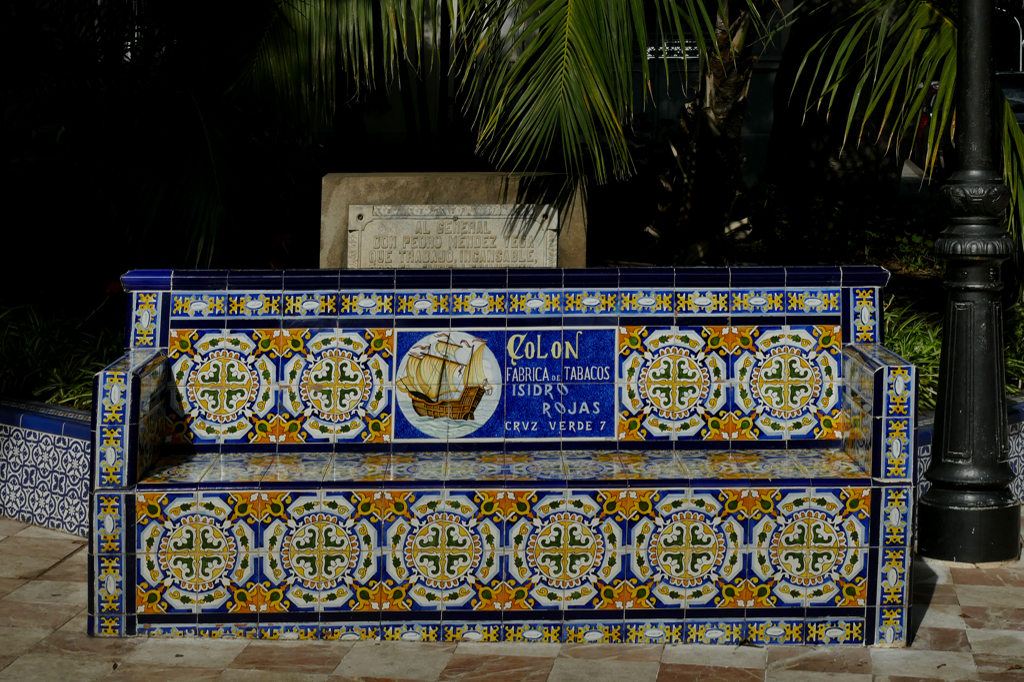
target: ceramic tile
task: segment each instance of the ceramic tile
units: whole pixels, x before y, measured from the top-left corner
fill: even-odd
[[[217,457],[199,481],[200,487],[208,488],[225,487],[256,487],[276,460],[276,456],[271,453],[247,453],[229,454],[225,453]]]
[[[881,310],[878,289],[873,287],[862,288],[858,287],[849,289],[851,300],[849,311],[851,322],[852,342],[859,344],[875,344],[881,342]]]
[[[658,481],[666,483],[686,482],[688,475],[687,470],[681,466],[676,457],[670,452],[640,452],[619,451],[620,459],[627,472],[631,486],[648,487],[650,482]]]
[[[538,451],[534,452],[511,452],[506,454],[506,479],[510,484],[527,485],[533,482],[553,482],[557,485],[564,486],[566,475],[561,455],[557,452],[547,451]]]
[[[260,501],[266,512],[261,513],[261,530],[260,550],[264,555],[262,588],[256,598],[265,600],[270,594],[276,599],[269,612],[358,611],[362,590],[380,579],[380,554],[377,548],[379,527],[372,513],[368,514],[358,506],[359,497],[341,492],[309,491],[272,495]]]
[[[500,620],[494,621],[470,621],[466,622],[452,621],[445,619],[442,624],[442,640],[446,642],[500,642],[502,637],[502,625]]]
[[[139,482],[140,487],[145,487],[165,485],[174,485],[197,484],[218,458],[218,453],[193,453],[195,454],[172,455],[162,458],[149,470],[144,479]]]
[[[502,364],[505,330],[475,330],[471,333],[423,329],[399,331],[397,339],[395,393],[396,410],[394,436],[397,440],[501,439],[503,435],[504,400]],[[469,386],[465,385],[466,377],[474,379]],[[443,377],[451,377],[446,385]]]
[[[163,300],[164,294],[160,292],[150,292],[140,291],[131,295],[132,315],[130,323],[130,348],[156,348],[159,344],[159,333],[163,308]]]
[[[714,418],[728,410],[728,364],[724,349],[718,345],[722,335],[714,328],[701,328],[670,330],[641,327],[626,327],[620,330],[618,344],[620,359],[618,377],[619,404],[622,410],[617,431],[618,440],[645,440],[663,438],[717,438],[720,432],[713,427]]]
[[[713,605],[722,598],[722,587],[742,577],[743,563],[742,550],[745,535],[744,522],[721,501],[717,492],[711,490],[663,489],[638,491],[630,509],[629,536],[631,551],[627,558],[630,578],[638,585],[645,585],[650,598],[646,606],[657,608],[698,608]]]
[[[295,484],[319,485],[324,479],[331,462],[332,457],[330,453],[279,453],[261,479],[261,485],[265,487],[278,485]]]
[[[627,619],[624,623],[624,642],[632,644],[674,644],[683,643],[685,636],[685,629],[683,619],[675,621],[632,621]]]
[[[739,414],[750,418],[753,423],[750,431],[758,438],[782,438],[841,439],[842,424],[839,382],[841,376],[839,328],[834,326],[792,327],[747,328],[740,333],[751,340],[749,346],[741,342],[741,349],[732,362],[737,384],[734,402]]]
[[[318,638],[322,640],[350,642],[359,641],[381,641],[380,621],[370,622],[339,622],[333,623],[321,622],[318,629]]]
[[[278,442],[332,442],[351,441],[367,443],[385,443],[391,441],[391,373],[394,337],[392,329],[347,329],[343,330],[295,330],[282,360],[281,425],[274,440]]]
[[[325,484],[353,484],[363,486],[378,486],[387,478],[390,462],[390,453],[336,453],[329,464],[323,479]]]
[[[808,618],[806,622],[807,644],[817,645],[830,644],[865,644],[865,618],[826,617],[824,618]]]
[[[445,476],[446,483],[449,487],[464,484],[472,487],[474,483],[485,485],[502,484],[505,479],[505,452],[449,452],[447,456]]]

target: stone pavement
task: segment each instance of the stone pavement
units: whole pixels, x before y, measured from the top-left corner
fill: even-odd
[[[85,540],[0,518],[0,681],[129,681],[340,682],[351,680],[451,680],[629,682],[812,680],[919,682],[931,680],[980,680],[998,682],[1024,681],[1024,560],[993,567],[951,567],[915,560],[913,645],[908,649],[871,649],[859,647],[745,647],[680,645],[488,644],[290,642],[239,640],[103,639],[86,636],[87,556]]]

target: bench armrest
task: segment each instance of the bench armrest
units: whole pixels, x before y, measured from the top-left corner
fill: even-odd
[[[914,459],[916,435],[917,387],[916,369],[913,365],[879,344],[856,344],[846,346],[843,351],[844,374],[846,379],[844,406],[850,425],[844,447],[874,478],[886,481],[912,482],[914,478]]]
[[[167,399],[167,360],[165,351],[130,351],[95,376],[93,389],[92,490],[126,489],[135,484],[140,476],[158,457],[166,417]]]

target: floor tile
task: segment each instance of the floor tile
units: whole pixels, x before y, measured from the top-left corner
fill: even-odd
[[[972,649],[966,631],[962,629],[938,627],[921,627],[915,631],[911,647],[915,649],[938,651],[953,651],[968,652]]]
[[[222,670],[228,667],[249,643],[249,640],[228,639],[222,640],[200,639],[167,639],[154,638],[143,641],[126,659],[126,663],[164,667],[183,667],[206,668]]]
[[[353,677],[368,677],[436,681],[451,658],[456,648],[455,644],[409,643],[401,642],[358,642],[350,649],[334,672],[335,675]]]
[[[84,610],[85,606],[81,604],[74,604],[31,602],[0,600],[0,627],[24,627],[56,629]]]
[[[980,679],[986,682],[1024,682],[1024,653],[1016,655],[975,654],[974,658]]]
[[[660,662],[663,652],[663,645],[655,644],[567,644],[563,645],[559,654],[559,658],[594,659],[609,659],[627,661],[647,661]]]
[[[915,557],[913,561],[913,578],[915,585],[932,584],[949,584],[953,583],[951,567],[932,562],[920,557]]]
[[[764,669],[766,665],[766,649],[758,647],[705,645],[665,645],[661,659],[663,663],[759,669]]]
[[[871,657],[866,647],[811,647],[770,647],[767,651],[767,670],[781,676],[784,671],[807,671],[825,673],[838,673],[871,674],[872,670]]]
[[[27,627],[0,627],[0,656],[10,656],[17,657],[29,651],[38,643],[51,634],[52,630],[47,628]]]
[[[927,583],[921,584],[915,583],[913,587],[913,602],[915,606],[920,605],[926,606],[930,604],[959,604],[957,593],[957,587],[950,583]]]
[[[750,669],[746,668],[663,663],[660,667],[657,682],[760,682],[764,679],[765,671],[761,669]]]
[[[76,582],[87,582],[88,576],[88,552],[86,547],[83,547],[40,575],[37,579],[44,580],[58,580]]]
[[[84,582],[52,581],[34,580],[8,594],[2,601],[23,601],[53,603],[77,604],[85,608],[88,602],[88,583]]]
[[[1019,655],[1022,664],[1024,661],[1024,631],[1016,630],[968,629],[967,633],[971,646],[971,651],[976,654],[984,653],[1004,655],[1015,652]]]
[[[29,526],[15,534],[18,537],[30,537],[48,539],[73,541],[85,544],[88,539],[80,536],[64,532],[36,526]]]
[[[60,628],[39,641],[31,649],[31,653],[49,655],[67,655],[83,658],[119,662],[123,660],[145,640],[137,638],[90,637],[87,633],[87,616],[83,614],[73,618]]]
[[[30,525],[25,523],[11,519],[4,518],[0,518],[0,536],[10,536],[15,534],[28,527]]]
[[[957,585],[956,589],[960,605],[1011,608],[1024,608],[1024,590],[1009,590],[1001,586],[963,585]]]
[[[456,654],[486,655],[498,656],[521,657],[556,658],[563,646],[556,643],[480,642],[464,642],[457,645]]]
[[[125,663],[118,666],[105,680],[111,682],[212,682],[218,679],[222,671],[217,669],[186,667],[172,667]]]
[[[74,680],[74,682],[90,682],[105,678],[113,669],[112,663],[105,661],[90,660],[69,656],[59,656],[36,654],[25,654],[0,671],[0,681],[35,682],[53,682],[57,680]]]
[[[963,606],[961,609],[964,620],[968,628],[981,628],[1003,630],[1024,630],[1024,609],[970,606]]]
[[[842,682],[873,682],[872,674],[860,674],[840,672],[832,672],[828,673],[811,671],[797,671],[793,670],[775,671],[768,670],[765,675],[765,682],[817,682],[821,681]]]
[[[543,682],[547,679],[555,660],[547,657],[499,655],[481,655],[461,654],[457,651],[451,658],[439,678],[443,682],[520,682]]]
[[[217,682],[323,682],[327,679],[327,675],[301,672],[286,672],[278,670],[273,671],[229,669],[224,671],[216,678]]]
[[[596,660],[556,658],[547,682],[625,682],[655,682],[658,676],[659,662],[638,662],[611,660]]]
[[[17,589],[28,582],[24,579],[6,578],[0,578],[0,598],[2,598],[11,592]]]
[[[9,537],[0,542],[0,578],[33,578],[52,567],[67,556],[81,547],[80,543],[61,540],[52,540],[37,538]]]
[[[874,675],[903,676],[921,676],[947,680],[979,680],[973,658],[970,653],[889,649],[870,649]]]
[[[273,641],[255,641],[243,650],[230,664],[229,669],[251,669],[267,671],[291,671],[299,673],[321,674],[326,675],[331,674],[338,666],[345,655],[354,643],[340,642],[295,642]]]
[[[961,615],[962,611],[960,605],[931,604],[925,609],[913,608],[911,614],[913,622],[920,627],[956,628],[962,630],[967,628]]]
[[[1006,569],[989,569],[952,567],[951,572],[954,584],[959,585],[1002,585],[1014,587],[1024,587],[1024,575],[1020,575],[1018,571],[1013,571]]]

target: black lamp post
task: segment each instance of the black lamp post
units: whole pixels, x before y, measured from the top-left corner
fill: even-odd
[[[922,556],[960,562],[982,562],[1012,559],[1019,555],[1020,509],[1008,487],[1014,476],[1008,462],[1009,453],[1004,385],[1003,327],[1000,264],[1012,254],[1013,243],[1000,223],[1010,195],[1002,180],[997,152],[996,115],[1001,111],[994,74],[993,38],[994,0],[960,0],[959,8],[956,142],[962,165],[942,190],[953,216],[936,243],[936,255],[948,260],[945,282],[949,294],[945,315],[932,462],[925,476],[933,484],[919,502],[918,551]]]

